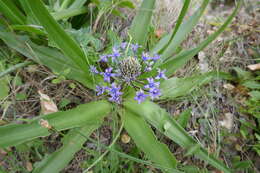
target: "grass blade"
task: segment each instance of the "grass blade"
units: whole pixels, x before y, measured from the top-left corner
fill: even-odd
[[[164,63],[158,66],[162,69],[167,69],[167,70],[166,74],[169,76],[173,74],[176,70],[180,68],[184,65],[193,57],[200,51],[202,50],[209,44],[219,36],[231,22],[234,17],[237,13],[241,5],[241,2],[243,1],[239,1],[239,3],[232,13],[225,22],[216,32],[211,35],[205,40],[199,44],[196,48],[189,50],[184,51],[177,55],[171,58]]]
[[[145,45],[147,38],[148,30],[151,20],[152,17],[155,4],[155,0],[143,0],[143,1],[139,10],[133,21],[129,31],[130,34],[133,39],[133,41],[141,45]]]
[[[166,36],[161,40],[159,42],[152,51],[152,52],[160,54],[167,48],[172,41],[175,35],[179,29],[186,14],[189,6],[190,4],[190,0],[185,0],[184,4],[181,11],[176,23],[176,24],[173,31],[169,34]]]
[[[96,123],[102,120],[105,115],[111,110],[111,106],[108,102],[104,101],[98,101],[96,102],[92,102],[87,104],[81,105],[74,109],[63,112],[58,112],[38,117],[30,122],[26,124],[13,124],[2,126],[0,128],[0,148],[11,146],[13,146],[38,137],[46,136],[51,135],[47,128],[40,127],[39,120],[41,118],[48,121],[51,126],[55,128],[55,130],[59,131],[87,125],[91,125]],[[97,106],[100,109],[96,109]]]
[[[27,0],[28,3],[33,14],[41,24],[47,32],[50,38],[54,41],[67,57],[68,57],[84,71],[87,71],[88,67],[87,63],[87,59],[83,51],[76,42],[76,41],[69,36],[54,19],[45,7],[42,1],[36,0]]]
[[[175,53],[178,48],[178,47],[187,36],[193,29],[196,24],[197,24],[199,20],[206,8],[209,2],[209,0],[204,0],[200,8],[184,23],[179,26],[178,30],[175,30],[176,33],[173,32],[172,37],[166,49],[162,52],[161,57],[162,57],[162,61],[166,60],[168,58],[174,54],[172,53]],[[184,11],[186,14],[187,9],[183,9],[186,11]],[[185,16],[180,16],[183,17]]]
[[[1,0],[0,3],[0,12],[4,14],[4,16],[11,20],[13,23],[14,24],[25,24],[26,18],[21,12],[15,5],[11,0]]]
[[[172,119],[170,115],[163,109],[154,103],[148,101],[141,104],[139,104],[133,101],[129,101],[124,104],[126,108],[135,114],[143,117],[149,122],[156,128],[165,135],[184,148],[189,150],[193,146],[198,145],[197,141],[192,138],[178,123],[176,120]],[[231,172],[221,161],[217,159],[211,154],[207,153],[207,152],[204,148],[200,146],[197,150],[197,151],[193,153],[199,158],[209,163],[209,164],[226,173],[230,173]]]
[[[50,172],[54,173],[58,173],[63,169],[65,168],[68,163],[72,160],[76,152],[78,152],[82,147],[86,140],[86,136],[88,136],[96,129],[102,124],[100,122],[99,124],[95,124],[83,127],[79,129],[72,130],[64,137],[63,141],[63,146],[59,149],[50,155],[44,158],[39,164],[33,172],[34,173],[50,173]],[[85,135],[85,136],[80,135],[82,134],[81,133]]]
[[[171,152],[169,150],[166,145],[159,142],[156,138],[152,130],[142,117],[136,115],[128,111],[126,111],[122,116],[123,119],[125,123],[125,128],[130,135],[133,139],[138,147],[142,149],[141,150],[145,152],[149,159],[163,167],[168,169],[163,170],[169,173],[171,169],[176,169],[177,162],[175,158]]]

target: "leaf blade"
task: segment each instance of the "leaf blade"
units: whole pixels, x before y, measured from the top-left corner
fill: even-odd
[[[176,26],[175,26],[173,31],[169,34],[167,35],[162,39],[157,44],[153,49],[152,52],[155,53],[161,54],[169,45],[173,39],[175,35],[179,29],[186,14],[189,6],[190,4],[190,0],[185,0],[184,4],[181,11],[176,23]]]
[[[84,137],[88,136],[96,129],[101,125],[101,121],[100,123],[91,125],[90,126],[86,126],[79,129],[71,130],[65,137],[62,147],[60,148],[49,156],[47,157],[39,163],[40,165],[32,172],[37,173],[46,173],[50,172],[57,173],[61,171],[73,158],[76,152],[78,152],[82,147],[87,138]],[[86,135],[82,137],[81,133]]]
[[[147,38],[148,30],[151,20],[155,4],[155,0],[143,0],[143,1],[140,8],[131,25],[129,32],[134,42],[135,42],[143,46],[144,46]]]
[[[8,0],[1,0],[0,3],[0,12],[1,12],[9,19],[15,24],[25,24],[26,19],[24,15],[21,12],[15,5],[12,1]]]
[[[131,101],[129,101],[124,104],[127,110],[128,110],[135,114],[143,117],[156,128],[165,135],[182,147],[187,149],[191,148],[191,146],[199,144],[175,121],[164,109],[163,109],[159,107],[159,106],[152,102],[147,101],[142,103],[140,105],[135,102]],[[224,171],[225,173],[229,173],[231,172],[223,163],[207,152],[204,148],[200,146],[200,148],[193,154],[199,158],[207,162],[218,169]]]
[[[33,14],[41,24],[47,32],[50,38],[56,43],[66,56],[70,58],[73,61],[84,71],[88,68],[87,61],[87,59],[83,51],[76,42],[76,41],[69,36],[54,19],[45,7],[42,1],[28,0],[27,0],[30,8]]]
[[[13,146],[38,137],[45,136],[49,135],[51,133],[45,128],[41,127],[39,123],[39,119],[42,118],[48,121],[50,125],[59,131],[63,130],[82,126],[88,124],[94,123],[101,120],[110,110],[111,108],[109,103],[105,101],[99,101],[93,102],[87,104],[81,105],[74,109],[69,110],[64,112],[58,112],[38,117],[28,124],[11,124],[0,127],[0,147],[4,147]],[[99,109],[94,109],[95,107],[99,107]]]
[[[143,118],[136,115],[128,111],[127,110],[123,116],[122,114],[122,117],[125,123],[124,126],[127,131],[134,140],[137,146],[142,149],[148,157],[150,159],[154,162],[164,167],[169,169],[167,172],[171,169],[176,169],[177,162],[175,158],[169,150],[166,145],[159,142],[156,138],[153,132],[149,126],[144,120]]]
[[[171,38],[171,39],[166,48],[162,53],[161,58],[162,56],[162,60],[165,60],[171,56],[178,48],[178,47],[186,37],[192,30],[194,26],[198,23],[199,20],[206,8],[209,2],[209,0],[204,0],[201,6],[186,22],[182,24],[179,24],[179,28],[176,28],[179,30],[175,30],[172,35]],[[187,11],[187,7],[183,10]],[[184,15],[182,17],[183,20],[184,16]],[[189,5],[188,3],[187,5]]]
[[[241,6],[242,2],[240,0],[238,4],[232,13],[227,19],[223,25],[214,33],[202,42],[195,48],[181,52],[181,53],[169,59],[165,62],[163,64],[159,65],[159,68],[163,69],[167,69],[167,70],[166,74],[169,76],[175,72],[176,70],[180,68],[184,65],[200,51],[203,49],[220,35],[226,28],[231,22],[234,17],[237,13]]]

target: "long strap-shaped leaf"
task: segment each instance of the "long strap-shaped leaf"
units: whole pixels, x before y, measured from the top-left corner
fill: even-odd
[[[133,139],[138,147],[147,155],[149,159],[158,164],[163,168],[166,168],[161,170],[163,170],[167,172],[175,172],[170,169],[176,169],[176,166],[177,162],[175,158],[171,152],[169,150],[166,145],[159,142],[154,135],[152,130],[149,126],[144,120],[143,118],[128,111],[127,111],[121,115],[125,123],[125,126],[124,126],[127,131]]]
[[[172,41],[175,35],[179,29],[186,14],[190,3],[192,1],[190,0],[185,0],[185,1],[183,5],[182,9],[178,18],[176,24],[174,28],[174,30],[172,30],[172,32],[163,37],[155,46],[151,52],[161,54],[169,45]]]
[[[49,36],[49,38],[53,40],[64,53],[67,56],[75,62],[82,70],[87,72],[88,67],[87,64],[86,57],[83,51],[76,42],[75,40],[70,37],[54,19],[45,7],[42,1],[38,0],[26,0],[28,3],[33,14],[41,24],[47,32]]]
[[[229,75],[225,73],[221,72],[217,72],[213,71],[214,72],[210,72],[199,75],[192,76],[190,77],[180,78],[174,77],[167,80],[163,81],[160,87],[162,91],[162,96],[159,98],[162,99],[167,99],[167,100],[171,99],[171,100],[176,98],[177,97],[183,96],[186,95],[198,87],[206,84],[216,79],[220,79],[218,78],[225,79],[229,79],[229,81],[232,77]]]
[[[25,40],[24,36],[15,35],[15,34],[8,32],[4,32],[0,31],[0,39],[1,39],[10,47],[14,49],[26,57],[27,57],[36,62],[44,65],[48,67],[52,70],[58,73],[62,74],[62,72],[70,68],[70,72],[64,75],[68,78],[76,80],[80,82],[89,88],[94,88],[94,86],[87,73],[78,68],[76,64],[70,59],[68,58],[59,51],[53,48],[46,47],[37,45],[32,42],[27,38]]]
[[[53,128],[58,131],[69,129],[82,126],[95,124],[103,119],[104,116],[111,110],[111,106],[108,102],[104,101],[98,101],[96,102],[92,102],[87,104],[81,105],[74,109],[63,112],[59,112],[46,115],[38,118],[27,124],[12,124],[0,127],[0,147],[4,147],[13,146],[38,137],[45,136],[49,135],[50,133],[47,129],[40,126],[39,122],[39,118],[43,118],[43,119],[48,121]]]
[[[77,152],[81,149],[83,145],[86,140],[85,136],[89,136],[92,132],[100,126],[102,121],[99,122],[101,123],[86,126],[79,129],[71,130],[64,138],[62,147],[50,155],[44,158],[37,166],[33,173],[58,173],[63,169],[65,168],[68,163],[72,160],[76,152]],[[81,135],[84,134],[84,136]]]
[[[78,15],[86,13],[89,10],[85,7],[80,7],[82,8],[66,9],[62,10],[54,13],[52,13],[52,17],[53,16],[55,20],[59,20],[72,17]]]
[[[143,1],[139,10],[132,23],[131,27],[129,31],[130,34],[133,39],[133,41],[141,45],[144,45],[146,41],[148,32],[148,30],[151,20],[152,17],[155,4],[155,0],[143,0]]]
[[[79,8],[84,6],[84,4],[89,0],[75,0],[69,7],[69,9]]]
[[[4,16],[11,20],[13,23],[14,24],[25,24],[26,20],[26,18],[21,12],[15,5],[11,0],[1,0],[0,3],[0,12],[4,14]]]
[[[184,65],[200,51],[202,50],[220,35],[226,28],[231,22],[234,17],[237,13],[241,5],[242,0],[241,2],[240,0],[237,6],[232,13],[225,22],[216,32],[211,35],[205,40],[199,44],[196,48],[184,51],[177,55],[171,58],[164,63],[158,66],[159,68],[163,69],[167,69],[167,73],[166,71],[167,76],[169,76],[173,74],[176,70],[180,68]],[[150,73],[154,73],[156,71],[154,71]],[[148,73],[147,75],[149,75]]]
[[[194,152],[195,156],[196,156],[207,162],[218,169],[223,171],[226,173],[230,173],[231,171],[220,161],[210,154],[197,143],[172,117],[163,109],[159,107],[159,106],[152,102],[148,102],[148,101],[141,104],[140,105],[135,102],[131,101],[129,101],[124,104],[128,110],[129,110],[137,115],[142,116],[156,128],[165,135],[181,146],[187,149],[191,149],[192,147],[197,146],[196,148],[196,152]]]
[[[185,23],[181,24],[178,30],[171,41],[168,46],[163,52],[161,56],[162,60],[164,60],[170,57],[178,48],[178,47],[187,36],[187,34],[191,32],[193,28],[198,22],[200,18],[205,10],[209,2],[209,0],[204,0],[200,8],[188,19]]]

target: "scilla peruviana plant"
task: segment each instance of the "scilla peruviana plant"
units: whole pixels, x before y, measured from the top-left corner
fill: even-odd
[[[145,101],[148,96],[151,100],[158,99],[161,94],[160,87],[160,81],[168,79],[165,75],[166,70],[162,70],[158,68],[156,76],[151,76],[146,79],[146,81],[139,78],[144,73],[152,71],[154,65],[160,58],[159,54],[150,55],[146,52],[140,51],[141,47],[137,44],[132,44],[125,42],[118,46],[114,46],[111,54],[101,55],[99,62],[101,63],[105,63],[107,67],[103,71],[98,67],[94,66],[90,66],[90,72],[94,75],[101,75],[103,78],[103,85],[97,85],[96,88],[97,95],[108,95],[109,99],[107,100],[120,104],[123,102],[122,97],[124,89],[130,86],[136,90],[136,95],[134,98],[139,104],[144,101]]]
[[[41,116],[24,124],[11,123],[0,127],[0,148],[15,146],[39,137],[50,135],[50,131],[39,124],[39,119],[43,119],[57,132],[70,129],[64,137],[63,146],[55,152],[47,156],[32,172],[60,172],[70,161],[76,152],[80,150],[90,134],[102,124],[104,117],[113,110],[117,112],[122,122],[120,130],[124,127],[133,139],[138,147],[146,154],[147,158],[153,162],[153,166],[160,169],[164,172],[182,172],[177,170],[180,166],[174,156],[165,145],[157,140],[149,124],[182,147],[188,150],[188,153],[201,159],[223,172],[228,173],[233,171],[217,158],[209,153],[194,139],[163,109],[146,98],[171,100],[184,95],[191,91],[194,87],[210,82],[217,76],[226,76],[219,73],[211,72],[201,75],[184,78],[170,78],[177,69],[182,67],[193,57],[221,34],[236,14],[239,8],[239,4],[219,29],[195,47],[187,50],[177,51],[183,41],[199,20],[208,5],[209,0],[204,0],[201,5],[194,14],[185,20],[184,19],[190,4],[190,0],[185,0],[179,17],[173,30],[159,41],[157,45],[149,51],[150,55],[140,53],[128,55],[132,52],[123,51],[126,55],[116,62],[117,50],[112,51],[113,56],[104,55],[103,58],[107,67],[99,68],[102,62],[89,58],[81,47],[61,26],[40,0],[20,0],[19,8],[11,1],[0,1],[0,11],[7,18],[9,23],[8,27],[1,23],[0,38],[10,47],[33,61],[44,65],[57,72],[61,72],[69,68],[70,72],[65,77],[78,81],[88,88],[95,90],[98,84],[98,94],[105,94],[109,95],[103,99],[84,104],[70,110]],[[139,44],[145,51],[149,24],[153,13],[155,0],[143,0],[139,10],[132,23],[129,33],[132,38],[132,43],[125,43],[128,48],[133,44]],[[31,34],[25,35],[21,31],[27,31],[53,41],[59,49],[54,49],[47,46],[42,42],[34,43],[35,37],[31,38]],[[65,10],[72,10],[84,8],[85,0],[78,0],[71,3],[72,8],[67,4]],[[105,147],[107,151],[114,152],[122,156],[126,155],[116,150],[112,149],[113,141],[109,147]],[[10,32],[10,26],[18,32]],[[120,103],[117,109],[113,109],[116,104]],[[146,57],[151,60],[145,62]],[[160,56],[157,61],[153,60]],[[109,98],[110,102],[105,98]]]

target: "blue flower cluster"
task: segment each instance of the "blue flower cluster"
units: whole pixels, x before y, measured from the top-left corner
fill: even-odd
[[[96,86],[96,91],[98,96],[105,95],[109,97],[109,101],[114,102],[120,104],[122,100],[123,91],[125,86],[132,86],[136,91],[136,95],[134,98],[139,104],[144,101],[145,101],[148,96],[151,99],[157,99],[161,96],[160,85],[160,81],[167,79],[165,74],[166,70],[157,69],[157,75],[153,77],[152,76],[145,79],[140,78],[142,74],[153,70],[153,66],[156,61],[160,59],[160,56],[156,54],[151,56],[148,52],[142,52],[141,47],[137,44],[131,44],[124,41],[121,45],[113,47],[112,52],[109,54],[101,55],[99,60],[97,64],[105,64],[106,68],[101,68],[100,66],[96,67],[92,65],[90,67],[90,72],[94,75],[101,75],[103,79],[103,83]]]

